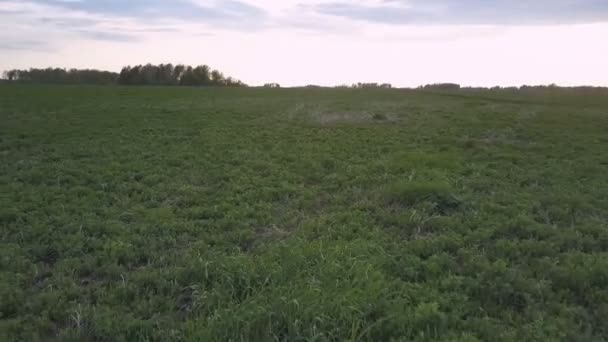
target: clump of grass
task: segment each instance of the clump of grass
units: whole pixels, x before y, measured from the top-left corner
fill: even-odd
[[[477,142],[475,140],[471,139],[468,139],[464,141],[463,146],[464,148],[469,149],[475,148],[477,146]]]
[[[446,212],[450,210],[455,209],[460,206],[461,202],[453,193],[452,188],[447,184],[440,182],[414,182],[400,181],[386,187],[383,192],[384,199],[388,204],[404,206],[413,206],[420,203],[427,202],[433,203],[440,212]]]
[[[379,113],[377,113],[372,116],[373,120],[380,121],[384,121],[388,120],[388,117],[386,115]]]
[[[394,173],[400,173],[410,171],[414,169],[420,169],[453,170],[460,168],[460,163],[458,159],[458,156],[447,152],[433,152],[411,151],[397,154],[389,160],[387,165],[389,170]]]

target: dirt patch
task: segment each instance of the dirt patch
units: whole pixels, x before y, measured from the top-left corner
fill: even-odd
[[[284,229],[279,228],[275,225],[271,225],[269,226],[262,226],[255,229],[255,235],[250,238],[240,241],[239,246],[241,249],[241,251],[248,253],[253,252],[262,246],[268,243],[284,240],[290,236],[290,232]]]
[[[275,225],[259,227],[256,230],[256,237],[258,241],[266,242],[271,241],[281,240],[286,238],[289,236],[289,232],[280,228]]]
[[[345,111],[343,112],[315,113],[312,117],[314,120],[323,125],[328,125],[340,123],[362,123],[369,122],[373,120],[373,114],[365,112],[349,112]]]
[[[525,109],[527,110],[523,110],[518,113],[518,118],[523,119],[532,119],[537,117],[538,113],[536,110],[530,109]]]
[[[508,129],[506,130],[489,130],[484,133],[477,141],[483,144],[490,145],[513,145],[523,143],[517,137],[516,132],[512,130]]]
[[[311,123],[326,126],[345,124],[365,124],[384,123],[397,121],[398,116],[391,113],[387,113],[379,108],[356,110],[336,110],[320,105],[314,105],[298,104],[286,113],[289,119],[298,120],[302,120]]]

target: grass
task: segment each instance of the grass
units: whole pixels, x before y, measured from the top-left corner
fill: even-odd
[[[385,190],[386,201],[390,204],[396,204],[405,207],[410,207],[423,202],[428,202],[434,205],[439,211],[444,212],[448,210],[457,208],[460,204],[458,199],[452,194],[452,190],[445,184],[434,182],[416,182],[414,183],[401,181],[392,185]]]
[[[0,339],[4,341],[348,341],[602,341],[608,339],[608,196],[608,153],[608,97],[601,93],[578,94],[568,90],[467,92],[435,94],[403,90],[303,89],[239,89],[13,86],[0,86]]]

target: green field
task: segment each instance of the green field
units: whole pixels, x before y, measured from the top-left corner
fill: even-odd
[[[556,89],[520,91],[465,91],[437,94],[411,90],[173,88],[169,87],[0,86],[0,341],[607,341],[608,333],[608,92]]]

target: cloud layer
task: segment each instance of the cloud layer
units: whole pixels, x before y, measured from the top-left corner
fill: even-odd
[[[264,16],[264,11],[252,5],[235,0],[209,1],[167,0],[48,0],[31,0],[31,2],[90,13],[103,15],[151,20],[162,18],[168,18],[186,20],[199,20],[222,21],[234,20],[240,18],[248,18]]]
[[[415,25],[535,25],[608,22],[608,1],[604,0],[407,0],[360,0],[356,1],[336,0],[137,0],[29,0],[22,1],[8,0],[0,0],[0,15],[11,13],[17,16],[27,14],[23,7],[34,5],[86,15],[109,18],[131,19],[150,24],[155,24],[163,20],[169,20],[249,29],[253,26],[263,27],[293,22],[301,25],[304,17],[309,14],[320,16],[325,25],[338,18],[384,24]]]
[[[321,3],[314,6],[319,13],[359,20],[389,24],[418,24],[449,25],[453,24],[468,25],[536,25],[582,23],[608,22],[608,1],[604,0],[456,0],[382,0],[384,1],[334,2]]]
[[[4,47],[22,45],[23,34],[30,35],[37,31],[44,32],[51,41],[54,36],[77,37],[95,40],[121,42],[134,42],[147,33],[173,33],[182,32],[182,27],[195,27],[189,32],[195,35],[202,34],[195,29],[212,27],[216,29],[250,30],[254,27],[259,27],[266,22],[266,11],[248,3],[235,0],[216,1],[212,0],[92,0],[0,0],[0,39],[4,40]]]
[[[608,1],[604,0],[372,0],[347,1],[343,0],[7,0],[0,0],[0,37],[3,41],[0,49],[50,49],[53,44],[52,36],[79,37],[84,39],[128,43],[136,41],[150,33],[190,34],[194,36],[208,35],[219,30],[247,32],[272,29],[302,31],[329,34],[342,33],[359,34],[361,30],[356,23],[366,23],[371,25],[410,26],[481,25],[502,26],[573,24],[608,22]],[[41,38],[31,33],[43,30],[50,38],[38,47],[33,43]]]

